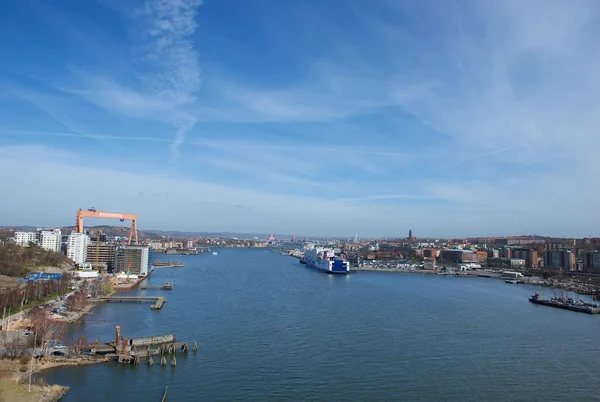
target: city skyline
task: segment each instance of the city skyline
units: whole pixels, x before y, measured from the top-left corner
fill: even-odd
[[[599,166],[595,151],[600,142],[598,109],[600,105],[599,4],[593,1],[451,2],[442,10],[433,2],[304,2],[170,1],[126,2],[103,0],[54,5],[39,0],[13,1],[0,18],[7,40],[0,47],[5,57],[0,63],[0,167],[5,173],[0,180],[5,195],[0,202],[0,222],[5,225],[57,226],[74,221],[74,210],[94,206],[102,210],[137,212],[141,229],[219,232],[305,233],[323,236],[405,237],[409,227],[417,236],[466,237],[539,233],[549,236],[580,238],[597,235],[600,219],[594,211],[600,195],[594,184]]]

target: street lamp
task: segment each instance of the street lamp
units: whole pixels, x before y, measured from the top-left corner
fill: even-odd
[[[35,351],[37,340],[37,331],[34,331],[34,341],[32,351],[31,361],[31,365],[29,374],[28,393],[31,392],[31,382],[33,369],[33,365],[35,357]]]

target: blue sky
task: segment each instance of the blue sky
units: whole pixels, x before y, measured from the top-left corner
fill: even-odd
[[[593,1],[364,1],[360,0],[290,1],[265,0],[145,1],[100,0],[51,2],[40,0],[5,1],[0,19],[4,39],[0,44],[0,185],[6,196],[0,198],[0,223],[7,225],[60,225],[74,222],[75,209],[93,206],[102,210],[138,213],[141,228],[210,231],[266,232],[349,236],[405,236],[411,227],[417,236],[476,236],[532,233],[581,237],[600,234],[598,173],[600,169],[600,3]]]

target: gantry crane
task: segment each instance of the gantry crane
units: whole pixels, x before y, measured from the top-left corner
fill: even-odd
[[[86,210],[79,209],[77,212],[76,228],[76,232],[80,233],[84,233],[84,218],[87,217],[94,218],[113,219],[117,219],[122,222],[125,220],[131,220],[132,224],[129,235],[128,239],[128,243],[130,246],[132,239],[136,240],[134,244],[138,245],[138,239],[136,223],[137,221],[137,215],[124,213],[106,212],[98,211],[93,207]]]

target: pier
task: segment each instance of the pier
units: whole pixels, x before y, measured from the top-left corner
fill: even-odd
[[[170,282],[166,282],[164,285],[158,286],[142,286],[141,289],[147,289],[166,290],[172,290],[173,288],[173,283],[169,281]]]
[[[166,301],[166,298],[162,296],[110,296],[108,297],[101,297],[97,299],[98,301],[111,302],[137,302],[137,303],[154,301],[155,303],[150,308],[154,310],[161,309]]]
[[[120,326],[116,325],[116,337],[113,342],[102,344],[95,344],[89,352],[93,355],[97,354],[104,355],[110,360],[114,360],[119,363],[139,365],[141,359],[146,359],[147,366],[153,366],[155,362],[152,356],[160,356],[159,362],[162,367],[169,365],[175,368],[176,364],[175,353],[182,353],[187,354],[189,350],[189,346],[187,342],[177,341],[176,337],[172,334],[168,334],[148,337],[128,338],[122,337]],[[194,347],[193,351],[197,353],[197,344],[194,340]]]
[[[183,268],[184,264],[180,262],[168,261],[153,261],[152,263],[153,269],[168,268]]]

